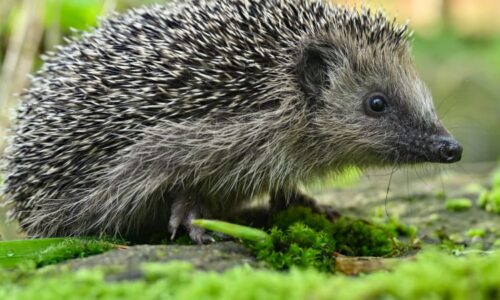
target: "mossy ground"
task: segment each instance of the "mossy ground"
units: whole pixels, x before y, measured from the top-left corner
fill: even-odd
[[[334,262],[334,253],[351,256],[394,256],[402,254],[409,245],[399,241],[398,236],[403,235],[408,236],[408,230],[402,230],[404,226],[393,221],[386,224],[378,224],[364,220],[342,217],[334,222],[330,221],[323,215],[312,213],[309,208],[299,207],[293,207],[276,215],[273,221],[273,226],[270,230],[269,238],[259,242],[247,243],[258,259],[268,262],[274,269],[283,270],[294,266],[299,267],[313,267],[319,270],[331,272],[335,271]]]
[[[125,264],[74,269],[67,265],[49,265],[65,259],[84,256],[108,250],[99,241],[83,246],[82,241],[75,240],[51,249],[15,269],[0,269],[0,299],[265,299],[500,299],[500,246],[499,215],[482,207],[478,195],[484,191],[493,192],[496,187],[490,176],[486,183],[478,183],[479,189],[466,184],[471,180],[459,180],[458,188],[437,196],[435,190],[426,190],[425,197],[416,195],[412,201],[396,195],[389,196],[385,208],[364,199],[335,195],[337,199],[351,199],[359,210],[355,214],[340,206],[343,217],[334,222],[303,208],[293,208],[275,216],[265,242],[246,244],[257,258],[268,263],[264,269],[242,265],[217,272],[197,270],[193,264],[185,262],[144,263],[132,275]],[[339,253],[350,256],[398,257],[398,264],[389,271],[380,271],[355,277],[351,277],[335,273],[335,255]],[[463,212],[446,210],[446,200],[464,198],[471,200],[471,207]],[[394,210],[396,202],[409,206],[414,215],[425,216],[417,222],[407,216],[404,210]],[[414,259],[415,247],[423,249]],[[362,220],[349,215],[363,216]],[[387,217],[386,208],[393,217]],[[411,226],[404,225],[409,219]]]
[[[479,206],[489,212],[499,214],[500,216],[500,168],[499,168],[493,172],[491,183],[491,187],[483,190],[479,196],[478,201]]]
[[[500,255],[455,257],[439,252],[430,251],[419,255],[416,261],[403,263],[393,272],[381,272],[359,277],[333,276],[311,269],[304,270],[293,268],[288,272],[279,272],[268,270],[258,270],[242,266],[220,273],[195,271],[189,263],[177,262],[166,264],[145,264],[142,268],[143,277],[137,280],[112,280],[115,271],[101,269],[85,270],[47,275],[42,272],[13,276],[0,271],[0,299],[187,299],[351,299],[498,299],[500,295]]]

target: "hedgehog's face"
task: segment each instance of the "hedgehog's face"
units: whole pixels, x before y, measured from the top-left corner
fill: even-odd
[[[350,163],[360,165],[387,165],[426,162],[434,162],[449,163],[459,161],[462,153],[462,147],[446,130],[437,117],[430,93],[424,84],[418,77],[411,62],[408,48],[395,50],[366,47],[348,47],[342,50],[323,44],[310,44],[303,55],[305,56],[302,81],[304,90],[309,96],[307,100],[312,103],[309,109],[314,110],[311,124],[328,142],[335,160],[342,159],[344,163]]]

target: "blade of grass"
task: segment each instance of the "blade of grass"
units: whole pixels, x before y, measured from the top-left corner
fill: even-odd
[[[0,242],[0,267],[9,267],[14,266],[25,260],[34,258],[37,254],[52,246],[59,244],[66,240],[63,238],[48,238],[46,239],[18,240],[10,241],[4,241]]]
[[[269,235],[265,231],[258,229],[246,226],[230,223],[222,221],[201,219],[192,220],[192,224],[198,227],[205,229],[222,233],[233,237],[256,242],[264,240],[269,238]]]

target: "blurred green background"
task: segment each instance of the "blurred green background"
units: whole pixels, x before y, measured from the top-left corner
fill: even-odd
[[[499,158],[500,150],[500,1],[492,0],[410,0],[406,1],[380,0],[367,3],[372,6],[383,7],[402,21],[408,18],[412,20],[411,26],[415,31],[413,46],[413,51],[417,67],[433,93],[438,113],[450,130],[463,144],[465,149],[463,163],[493,161]],[[72,34],[70,28],[85,30],[97,24],[99,16],[104,16],[113,11],[120,11],[146,4],[167,2],[156,0],[0,0],[0,154],[5,144],[5,136],[19,99],[16,94],[21,92],[28,84],[28,75],[41,66],[40,55],[45,52],[64,42],[63,38]],[[15,237],[15,225],[4,225],[2,213],[0,211],[0,234],[7,238]]]

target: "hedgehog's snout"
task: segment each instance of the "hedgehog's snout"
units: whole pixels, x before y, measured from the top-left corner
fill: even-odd
[[[402,163],[423,163],[427,162],[436,163],[452,163],[460,161],[462,156],[463,148],[459,142],[447,132],[429,135],[425,134],[409,134],[403,139],[399,139],[397,150],[397,160]]]
[[[451,163],[460,161],[462,154],[463,149],[459,142],[452,137],[447,135],[443,136],[435,136],[430,148],[432,158],[433,161],[443,163]]]

